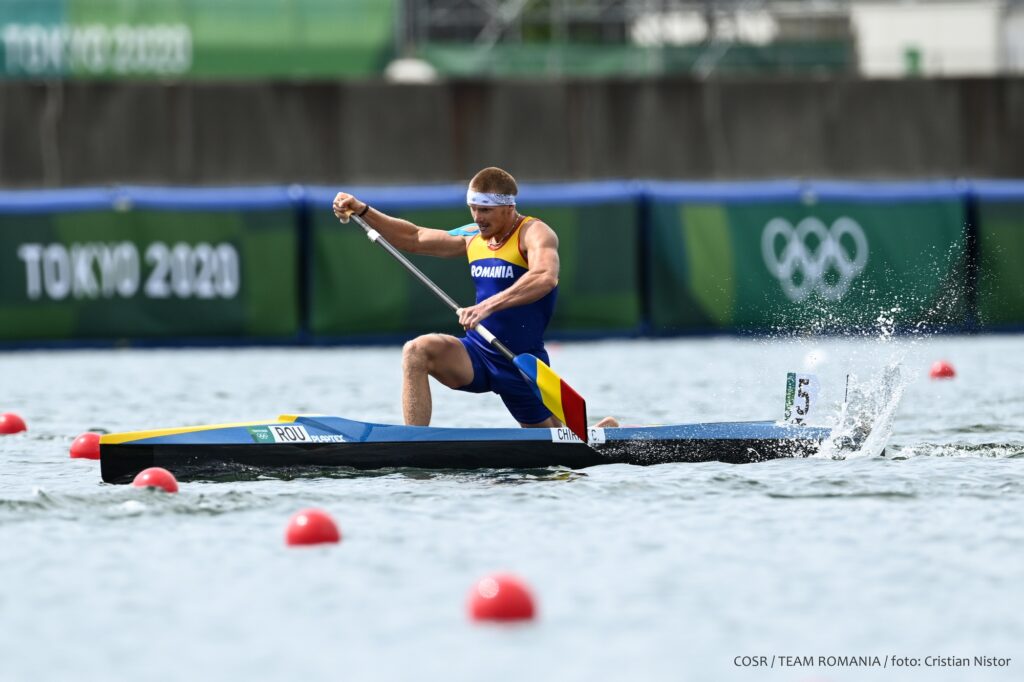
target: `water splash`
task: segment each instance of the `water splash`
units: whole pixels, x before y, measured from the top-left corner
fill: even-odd
[[[967,302],[970,284],[964,278],[966,252],[961,243],[955,243],[947,249],[934,248],[923,254],[922,266],[940,283],[938,287],[900,287],[900,273],[887,264],[879,264],[890,286],[878,287],[877,281],[863,280],[854,283],[840,298],[809,296],[797,310],[779,310],[781,324],[770,330],[769,339],[801,336],[806,339],[837,334],[865,341],[867,346],[851,351],[843,363],[860,364],[857,360],[869,359],[869,366],[886,365],[863,380],[854,375],[848,375],[848,394],[835,408],[828,425],[833,427],[834,435],[822,448],[818,456],[829,458],[872,457],[883,454],[892,432],[897,410],[910,380],[901,371],[906,361],[924,341],[943,331],[968,326]],[[813,350],[804,358],[807,371],[817,371],[823,357]]]
[[[875,277],[858,279],[844,289],[841,295],[825,295],[815,292],[796,303],[791,300],[784,304],[771,300],[767,291],[763,302],[751,306],[757,310],[744,310],[755,319],[763,317],[763,305],[775,308],[775,323],[761,329],[770,337],[837,335],[868,339],[875,338],[883,342],[891,341],[896,335],[929,335],[948,329],[964,328],[970,326],[968,302],[971,286],[967,279],[967,251],[962,243],[954,242],[945,249],[935,246],[919,254],[922,260],[916,270],[928,273],[917,282],[889,263],[877,263],[871,267],[877,271]],[[925,285],[920,282],[938,283],[934,285]]]
[[[891,363],[883,369],[880,377],[862,381],[852,374],[849,379],[847,399],[840,405],[832,436],[824,442],[816,456],[820,458],[841,459],[877,457],[882,455],[892,433],[895,415],[907,385],[899,363]]]

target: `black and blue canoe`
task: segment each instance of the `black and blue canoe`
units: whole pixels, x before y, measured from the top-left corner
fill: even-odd
[[[172,471],[179,480],[218,480],[345,470],[421,469],[438,470],[581,468],[616,463],[647,465],[677,462],[705,462],[748,463],[788,457],[804,457],[817,453],[833,432],[829,428],[778,423],[768,421],[685,424],[592,429],[586,444],[567,429],[479,428],[451,428],[404,426],[368,423],[331,416],[283,415],[272,421],[201,426],[106,434],[100,440],[102,480],[109,483],[130,483],[140,471],[156,465]]]

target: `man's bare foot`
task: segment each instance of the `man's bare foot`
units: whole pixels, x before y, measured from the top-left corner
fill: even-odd
[[[595,426],[597,428],[615,428],[620,426],[620,425],[617,419],[611,416],[607,416],[599,421]]]

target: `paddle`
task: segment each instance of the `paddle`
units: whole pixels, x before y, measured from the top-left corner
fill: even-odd
[[[588,433],[585,400],[546,364],[534,355],[525,353],[517,355],[482,325],[478,324],[475,329],[489,344],[515,365],[545,406],[583,442],[588,442]],[[347,217],[356,221],[371,241],[379,245],[415,276],[441,300],[457,313],[461,307],[381,235],[360,217],[350,213]]]

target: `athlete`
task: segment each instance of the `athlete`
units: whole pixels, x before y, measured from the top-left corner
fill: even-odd
[[[402,406],[406,425],[429,425],[433,408],[428,376],[453,389],[477,393],[490,391],[499,395],[513,417],[524,427],[560,427],[562,423],[546,408],[519,371],[473,329],[481,322],[516,354],[528,353],[550,363],[542,339],[554,308],[559,278],[558,236],[547,224],[537,218],[521,215],[516,208],[517,185],[512,175],[494,166],[479,171],[469,183],[466,200],[474,222],[450,231],[425,228],[380,212],[352,195],[340,191],[333,201],[333,211],[340,220],[353,213],[361,217],[396,247],[409,252],[444,257],[467,257],[476,290],[476,304],[458,310],[459,322],[467,331],[462,338],[436,333],[417,337],[404,345]],[[597,426],[618,426],[614,419],[605,418]]]

